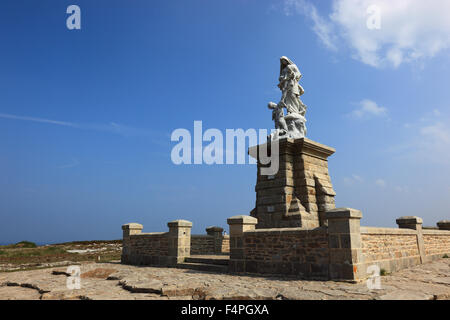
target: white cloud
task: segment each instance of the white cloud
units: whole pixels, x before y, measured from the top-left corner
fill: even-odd
[[[434,109],[433,111],[433,115],[437,117],[438,117],[442,114],[441,113],[438,109]]]
[[[430,58],[450,48],[450,20],[448,16],[450,9],[450,1],[444,0],[423,1],[413,0],[334,0],[331,11],[327,18],[321,17],[314,6],[305,0],[285,0],[285,12],[295,10],[300,13],[310,17],[314,23],[313,29],[326,47],[335,50],[340,43],[345,43],[351,48],[354,58],[374,67],[389,65],[397,68],[402,63],[415,61],[425,58]],[[380,19],[381,23],[379,29],[368,29],[367,22],[369,15],[366,10],[375,4],[380,10]]]
[[[58,168],[62,169],[71,168],[78,166],[81,163],[78,160],[73,158],[69,163],[62,165],[61,164]]]
[[[420,120],[415,124],[411,124],[411,128],[417,128],[408,137],[406,141],[401,144],[391,146],[386,150],[389,152],[395,154],[397,158],[402,160],[411,159],[421,162],[439,164],[443,164],[447,166],[450,161],[450,119],[440,119],[440,121],[424,125]]]
[[[353,185],[357,183],[361,183],[363,182],[363,178],[353,173],[351,177],[344,177],[343,182],[344,180],[344,184],[348,186]]]
[[[394,189],[397,192],[401,193],[405,193],[409,191],[409,188],[406,186],[395,186]]]
[[[359,108],[354,110],[350,113],[350,117],[351,116],[358,119],[369,118],[374,116],[378,117],[387,115],[387,109],[384,107],[380,106],[379,107],[377,103],[373,101],[368,99],[364,99],[358,103],[359,107]]]
[[[385,180],[381,179],[377,179],[375,182],[376,185],[380,187],[385,187],[386,185],[386,184]]]
[[[421,135],[425,137],[430,139],[430,142],[441,145],[448,145],[450,142],[450,133],[448,127],[444,125],[440,122],[437,123],[429,126],[423,127],[420,130]]]

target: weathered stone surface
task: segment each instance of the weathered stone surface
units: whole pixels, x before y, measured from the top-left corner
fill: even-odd
[[[442,220],[438,222],[437,221],[437,225],[440,230],[450,230],[450,220]]]
[[[369,290],[365,282],[355,283],[324,281],[307,281],[296,278],[231,275],[170,268],[139,267],[109,263],[87,263],[81,265],[81,290],[71,290],[66,288],[67,275],[62,274],[54,275],[55,268],[16,272],[0,273],[0,299],[104,299],[108,300],[117,299],[233,299],[289,299],[300,300],[383,299],[450,299],[450,261],[445,259],[421,265],[389,275],[381,277],[381,290]],[[85,276],[102,273],[101,277]],[[116,270],[106,278],[106,273]]]
[[[279,148],[279,170],[274,176],[266,176],[261,174],[261,168],[265,166],[258,162],[256,193],[256,205],[251,215],[259,219],[256,228],[279,228],[292,227],[315,228],[325,224],[324,211],[335,208],[334,199],[335,193],[329,175],[327,157],[334,153],[334,149],[305,138],[303,139],[284,139],[280,141]],[[318,203],[327,205],[317,206]]]
[[[131,236],[129,235],[140,234],[142,231],[143,227],[141,224],[135,223],[127,223],[129,224],[122,225],[123,235],[124,238]]]
[[[399,228],[414,229],[414,230],[421,229],[422,227],[423,222],[422,218],[414,216],[404,216],[397,219],[396,220],[397,225],[398,223]]]

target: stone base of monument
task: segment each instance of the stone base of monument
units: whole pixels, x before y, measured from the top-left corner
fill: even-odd
[[[279,140],[279,171],[273,175],[263,175],[261,169],[271,164],[264,165],[261,160],[261,147],[268,148],[269,154],[272,147],[270,140],[268,146],[264,144],[249,148],[249,154],[257,159],[258,165],[257,183],[255,187],[256,195],[256,204],[250,215],[258,219],[257,229],[264,228],[276,228],[299,227],[306,229],[312,229],[323,225],[327,222],[324,216],[325,212],[335,208],[334,193],[328,169],[328,157],[334,153],[334,149],[306,138],[296,139],[287,138]]]

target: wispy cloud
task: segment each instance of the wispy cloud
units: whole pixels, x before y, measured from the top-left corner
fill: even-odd
[[[435,124],[423,127],[420,130],[421,135],[431,139],[429,140],[435,144],[448,146],[450,143],[450,132],[447,126],[446,126],[441,122],[440,122],[435,123]]]
[[[11,119],[16,120],[29,121],[36,122],[45,123],[63,126],[74,127],[78,127],[76,124],[69,122],[60,121],[34,117],[20,116],[17,115],[0,113],[0,118]]]
[[[375,102],[366,98],[358,103],[359,107],[351,112],[349,115],[350,116],[354,118],[361,119],[366,119],[372,117],[383,117],[387,115],[387,109],[384,107],[380,106]]]
[[[354,174],[353,173],[351,177],[344,177],[344,179],[343,180],[345,185],[349,186],[353,185],[357,183],[361,183],[363,182],[363,178],[358,175]]]
[[[386,181],[382,179],[377,179],[375,182],[376,185],[380,187],[386,187]]]
[[[450,119],[439,112],[439,116],[433,110],[434,117],[430,116],[430,112],[425,115],[414,122],[403,126],[408,132],[407,138],[401,142],[390,146],[385,150],[400,160],[412,160],[421,162],[448,165],[450,158]]]
[[[61,169],[72,168],[77,166],[81,163],[76,159],[72,159],[71,161],[66,164],[64,164],[57,167]]]
[[[396,192],[403,193],[407,193],[409,190],[410,189],[406,186],[395,186],[394,189]]]
[[[124,136],[149,136],[153,133],[149,131],[149,130],[127,126],[112,122],[105,124],[83,124],[71,122],[55,120],[37,117],[22,116],[11,114],[0,113],[0,118],[24,121],[36,122],[69,127],[80,129],[97,131],[113,133],[118,134]]]
[[[286,15],[291,15],[294,13],[298,13],[303,15],[311,20],[313,24],[312,28],[315,33],[326,48],[333,51],[337,51],[337,47],[336,43],[337,41],[336,36],[333,32],[333,25],[321,16],[320,15],[317,10],[316,7],[307,1],[303,0],[286,0],[285,2],[284,11]]]

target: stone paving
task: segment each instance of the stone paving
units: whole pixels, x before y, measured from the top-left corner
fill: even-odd
[[[89,263],[81,264],[81,289],[75,290],[67,289],[66,283],[69,276],[66,272],[66,268],[54,268],[26,271],[0,273],[0,299],[91,299],[95,300],[126,299],[147,299],[151,300],[170,299],[289,299],[298,300],[385,299],[417,299],[421,300],[440,299],[450,300],[450,259],[442,259],[437,261],[421,265],[392,274],[381,277],[381,290],[368,290],[366,282],[352,283],[325,281],[309,281],[292,278],[223,274],[171,268],[142,267],[123,265],[116,263]]]

